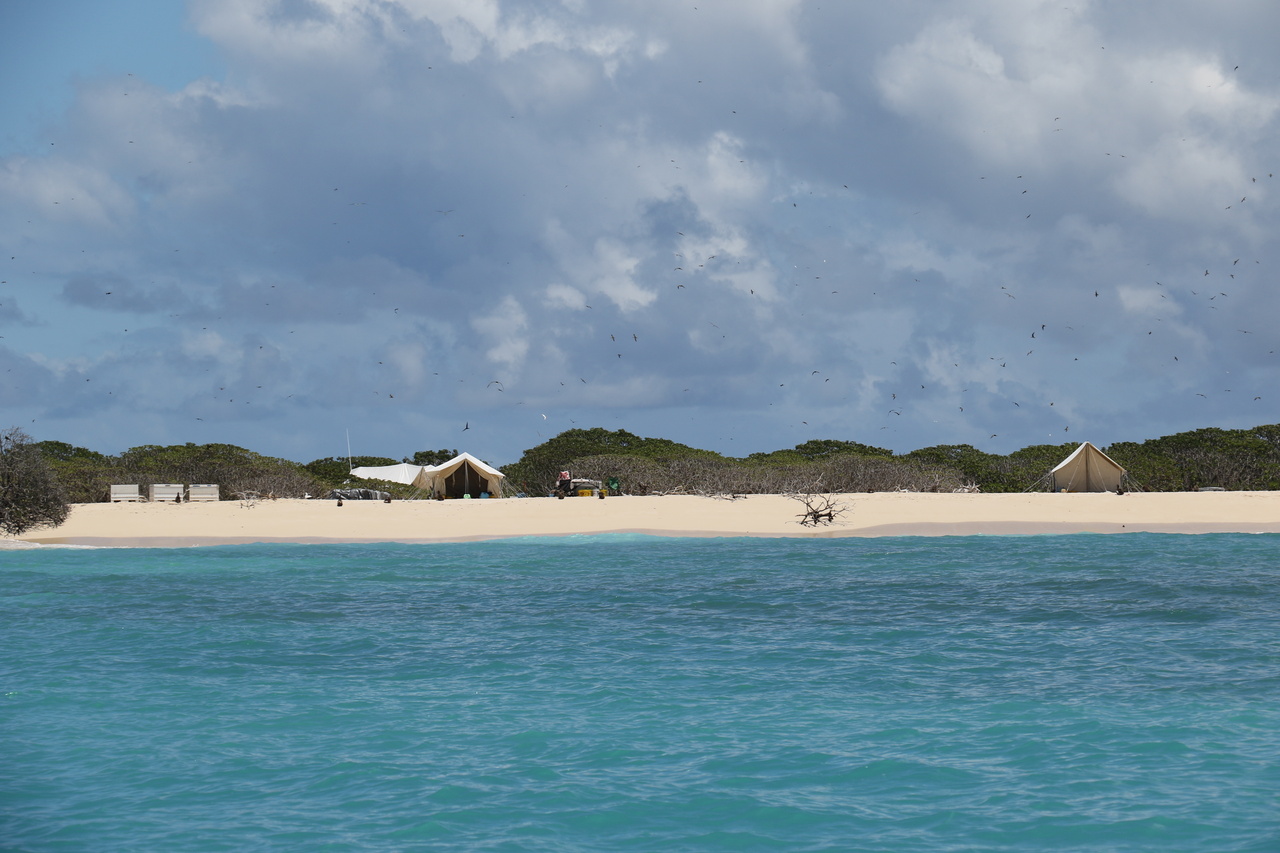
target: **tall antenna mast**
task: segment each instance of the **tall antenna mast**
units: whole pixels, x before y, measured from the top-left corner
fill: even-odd
[[[352,461],[350,441],[349,432],[349,428],[346,431],[346,436],[348,455],[348,460],[349,474],[352,469]]]

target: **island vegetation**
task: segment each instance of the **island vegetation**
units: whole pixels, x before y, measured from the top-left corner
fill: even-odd
[[[69,513],[67,498],[55,473],[28,435],[17,427],[0,432],[0,533],[16,536],[35,528],[56,526],[64,522]]]
[[[1007,455],[991,454],[969,445],[938,445],[903,454],[851,440],[812,440],[792,448],[734,458],[660,438],[640,437],[624,430],[570,429],[525,452],[519,460],[500,468],[507,477],[507,493],[539,496],[549,494],[559,471],[570,470],[577,477],[616,482],[626,494],[808,494],[899,490],[1021,492],[1048,489],[1046,474],[1079,445],[1075,443],[1028,446]],[[152,483],[218,483],[222,499],[235,499],[245,494],[280,498],[322,497],[339,487],[377,488],[400,498],[416,497],[414,487],[350,477],[351,467],[399,464],[438,464],[457,454],[451,449],[417,451],[398,459],[386,457],[323,458],[304,463],[266,456],[230,444],[141,445],[114,456],[56,441],[34,441],[11,429],[2,474],[6,501],[20,493],[28,503],[35,492],[52,495],[52,504],[107,501],[111,483],[140,484],[144,491]],[[1122,442],[1101,448],[1127,470],[1132,488],[1150,491],[1176,491],[1215,487],[1231,490],[1272,490],[1280,488],[1280,424],[1244,429],[1206,428],[1139,442]]]

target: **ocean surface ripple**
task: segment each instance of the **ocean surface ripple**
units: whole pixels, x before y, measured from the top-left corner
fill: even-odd
[[[1123,535],[812,540],[682,539],[618,536],[432,545],[250,545],[187,549],[32,549],[0,551],[0,850],[67,850],[920,851],[924,850],[1280,851],[1280,535]]]

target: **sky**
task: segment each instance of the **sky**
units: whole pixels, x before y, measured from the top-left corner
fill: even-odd
[[[110,454],[143,445],[225,443],[300,462],[348,454],[404,458],[421,449],[459,448],[500,466],[567,429],[604,426],[742,457],[820,439],[856,441],[897,451],[960,443],[998,454],[1041,443],[1141,441],[1199,427],[1243,428],[1280,421],[1280,249],[1279,6],[1271,0],[1135,0],[1123,3],[1021,0],[280,0],[64,0],[9,2],[0,14],[0,426]]]

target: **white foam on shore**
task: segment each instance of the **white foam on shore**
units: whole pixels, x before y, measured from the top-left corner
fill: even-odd
[[[0,538],[0,551],[9,550],[59,549],[70,549],[91,550],[98,549],[102,546],[90,545],[58,543],[56,544],[29,542],[21,540],[5,538]]]

